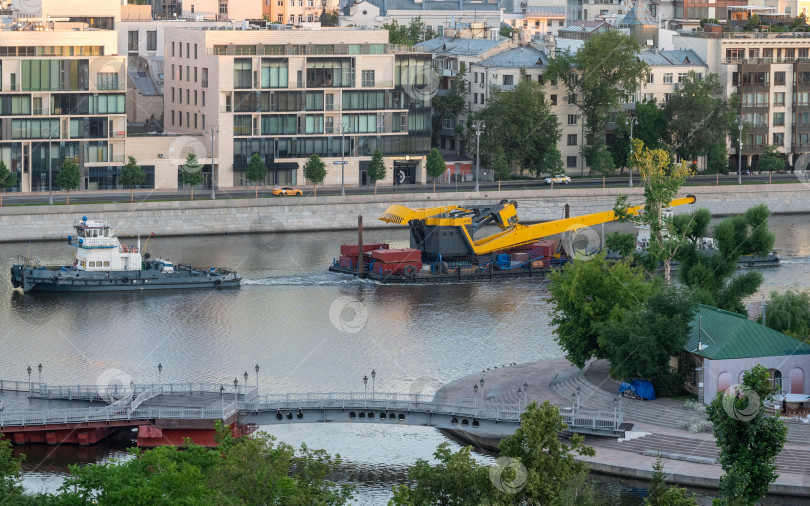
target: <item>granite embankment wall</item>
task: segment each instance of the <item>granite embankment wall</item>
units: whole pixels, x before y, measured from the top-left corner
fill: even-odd
[[[643,203],[642,188],[570,189],[555,187],[553,192],[547,189],[472,193],[422,193],[370,196],[299,197],[198,201],[184,201],[56,206],[24,206],[0,208],[0,242],[61,239],[72,231],[71,227],[82,214],[95,219],[105,219],[117,229],[134,233],[168,235],[192,235],[232,233],[308,231],[355,229],[358,215],[363,215],[365,228],[391,227],[377,219],[391,203],[395,202],[412,208],[492,202],[502,199],[516,200],[521,221],[527,223],[562,218],[564,204],[569,204],[571,216],[612,209],[618,194],[628,194],[630,203]],[[688,187],[681,193],[696,195],[698,206],[706,207],[717,216],[741,213],[754,204],[765,203],[775,214],[810,213],[810,185],[800,184]],[[680,212],[688,211],[689,206],[681,206]]]

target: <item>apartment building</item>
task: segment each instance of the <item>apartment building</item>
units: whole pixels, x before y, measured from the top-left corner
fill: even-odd
[[[556,36],[558,30],[565,26],[566,14],[566,10],[564,6],[560,5],[539,5],[537,6],[528,6],[518,13],[509,13],[505,12],[503,16],[503,22],[508,24],[514,29],[520,29],[529,33],[532,38],[541,38],[544,36]]]
[[[340,14],[340,26],[375,26],[380,27],[395,20],[401,25],[406,25],[418,17],[424,23],[441,36],[446,28],[452,28],[460,24],[481,23],[487,27],[499,27],[502,19],[502,10],[500,1],[485,1],[463,0],[452,1],[434,0],[364,0],[351,4],[347,3]]]
[[[650,73],[646,81],[632,99],[633,102],[650,101],[654,100],[663,107],[674,93],[678,91],[680,87],[690,72],[695,72],[700,79],[709,73],[708,66],[694,50],[666,50],[650,49],[639,52],[639,59],[647,64],[650,68]]]
[[[90,190],[116,187],[125,152],[126,128],[126,62],[124,56],[117,56],[117,40],[115,31],[94,29],[77,29],[75,21],[66,23],[68,29],[60,29],[62,23],[50,23],[51,30],[41,26],[39,31],[0,31],[0,157],[18,176],[16,191],[49,191],[49,169],[54,183],[63,159],[71,158],[79,164],[82,177],[80,188]],[[154,171],[145,166],[147,174],[146,188],[153,183]]]
[[[436,86],[432,81],[431,54],[411,50],[402,52],[388,45],[388,31],[368,29],[211,30],[171,28],[166,31],[164,124],[167,132],[184,137],[172,149],[191,144],[202,146],[197,158],[207,163],[204,171],[211,173],[210,157],[213,153],[216,184],[222,187],[247,185],[245,175],[250,157],[259,153],[269,170],[267,184],[306,184],[302,168],[309,154],[319,154],[329,166],[325,184],[340,184],[342,177],[351,186],[372,184],[365,171],[374,150],[382,150],[389,171],[385,183],[403,184],[425,182],[424,157],[430,147],[430,99]],[[174,153],[161,153],[164,158],[178,159],[176,148]]]
[[[272,22],[294,25],[305,23],[319,22],[322,10],[331,11],[338,9],[339,4],[338,0],[263,0],[264,4],[263,11],[267,18]]]
[[[738,92],[741,98],[740,115],[746,124],[743,136],[742,166],[756,168],[758,159],[768,145],[776,146],[790,164],[795,164],[801,155],[810,152],[810,62],[810,37],[803,33],[719,33],[687,32],[672,38],[674,46],[695,51],[707,64],[709,72],[717,73],[724,84],[727,95]],[[731,147],[736,148],[738,139],[732,139]],[[736,154],[731,160],[736,162]]]
[[[121,0],[38,0],[34,1],[21,1],[12,3],[16,19],[23,21],[27,19],[32,20],[47,21],[50,25],[55,21],[59,23],[77,23],[76,27],[85,26],[89,28],[108,30],[115,30],[120,17],[121,7]]]
[[[493,39],[484,39],[445,37],[437,37],[420,44],[419,48],[433,54],[433,65],[439,81],[437,93],[441,95],[449,91],[458,77],[461,68],[466,68],[465,80],[469,89],[471,85],[469,79],[472,66],[481,60],[514,46],[513,40],[498,36]],[[442,120],[439,131],[439,149],[445,153],[463,153],[466,148],[464,144],[464,137],[458,134],[455,129],[457,124],[464,124],[467,119],[465,115],[459,118],[447,117]],[[467,100],[468,108],[472,104],[470,95]],[[475,90],[477,94],[482,90]]]
[[[231,20],[262,19],[263,0],[184,0],[180,3],[181,17],[192,20],[226,21]]]

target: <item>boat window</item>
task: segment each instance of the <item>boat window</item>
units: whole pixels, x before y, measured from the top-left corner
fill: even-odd
[[[90,261],[89,264],[90,267],[95,267],[95,263],[94,261]]]
[[[109,261],[104,261],[104,267],[109,267]]]

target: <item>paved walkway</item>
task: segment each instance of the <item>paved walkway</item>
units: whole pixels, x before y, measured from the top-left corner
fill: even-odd
[[[603,361],[592,361],[583,372],[564,359],[553,359],[493,369],[482,373],[473,374],[447,385],[437,392],[438,397],[468,397],[472,395],[473,385],[479,384],[479,400],[499,402],[518,402],[518,387],[524,392],[524,384],[529,384],[526,401],[547,401],[562,407],[570,407],[579,387],[579,400],[581,408],[613,410],[615,398],[625,416],[625,421],[633,425],[623,440],[587,436],[586,441],[597,451],[594,458],[582,458],[590,463],[592,470],[633,478],[650,479],[657,454],[661,451],[668,480],[685,485],[716,488],[723,473],[722,468],[716,462],[718,451],[713,434],[708,432],[692,433],[678,428],[679,421],[695,418],[706,418],[704,414],[684,408],[683,402],[665,398],[648,401],[639,401],[617,397],[618,384],[608,377],[608,364]],[[772,486],[772,492],[810,497],[810,452],[803,424],[789,424],[790,432],[789,441],[777,459],[780,476]],[[484,377],[484,389],[480,391],[480,380]]]

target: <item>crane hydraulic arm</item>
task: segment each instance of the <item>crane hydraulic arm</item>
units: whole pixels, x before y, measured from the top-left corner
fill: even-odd
[[[523,225],[518,222],[516,211],[517,203],[502,201],[499,206],[469,206],[465,208],[457,206],[450,206],[420,209],[412,209],[399,205],[391,205],[379,220],[411,226],[411,246],[420,249],[430,257],[441,255],[445,257],[454,257],[468,255],[484,255],[534,242],[542,238],[586,227],[614,221],[618,218],[612,210],[575,217],[530,225]],[[475,240],[473,235],[479,224],[493,221],[502,229],[491,235]],[[670,207],[694,203],[695,197],[691,195],[671,201]],[[643,210],[644,205],[627,207],[627,215],[636,216]]]

